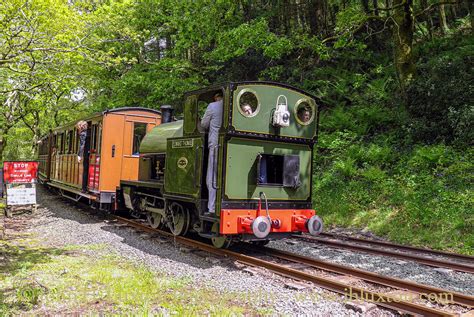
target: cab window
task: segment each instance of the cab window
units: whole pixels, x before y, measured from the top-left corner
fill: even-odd
[[[205,101],[201,100],[199,101],[198,102],[198,112],[199,118],[201,118],[203,117],[208,105],[209,104]]]

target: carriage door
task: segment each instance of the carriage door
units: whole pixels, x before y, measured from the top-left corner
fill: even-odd
[[[142,140],[147,132],[148,131],[153,128],[154,124],[149,123],[145,122],[136,121],[133,120],[138,120],[136,117],[130,117],[130,119],[127,118],[125,122],[124,134],[123,153],[121,175],[121,180],[137,180],[138,175],[139,155],[139,148]]]
[[[91,129],[91,133],[89,157],[88,178],[88,186],[89,190],[96,191],[100,190],[99,189],[100,163],[100,150],[102,129],[101,128],[101,123],[93,123]]]

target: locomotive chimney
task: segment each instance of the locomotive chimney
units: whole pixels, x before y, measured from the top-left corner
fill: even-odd
[[[164,105],[160,108],[162,117],[161,122],[162,123],[167,123],[172,121],[172,117],[174,109],[173,108],[171,105]]]

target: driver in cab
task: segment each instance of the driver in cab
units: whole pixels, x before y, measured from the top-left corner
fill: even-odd
[[[218,138],[219,130],[222,124],[223,106],[223,96],[221,92],[219,92],[214,95],[214,102],[209,104],[201,121],[201,127],[208,131],[208,149],[209,147],[208,165],[206,179],[206,184],[209,192],[208,203],[208,212],[204,214],[207,216],[214,216],[215,214],[216,186],[213,181],[217,179],[217,171],[215,168],[217,157],[216,151],[218,144]]]

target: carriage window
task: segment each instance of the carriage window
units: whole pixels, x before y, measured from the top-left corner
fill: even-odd
[[[53,144],[56,153],[59,153],[59,137],[58,135],[54,135],[54,144],[53,142],[54,146]]]
[[[79,143],[80,139],[79,134],[76,128],[75,133],[75,146],[74,153],[78,153],[79,149]]]
[[[73,136],[72,147],[71,152],[73,153],[77,153],[77,143],[78,139],[77,134],[77,129],[75,128],[73,129],[72,138]]]
[[[96,125],[92,125],[91,130],[91,150],[95,151],[96,150],[97,142],[97,127]]]
[[[69,139],[69,133],[66,131],[63,136],[64,140],[63,141],[63,153],[66,154],[68,153]]]
[[[97,141],[96,143],[97,147],[96,152],[99,153],[101,152],[101,142],[102,130],[102,126],[100,122],[97,126]]]
[[[58,135],[58,144],[57,142],[58,153],[62,154],[63,152],[63,135],[62,133]]]
[[[139,154],[139,150],[140,144],[146,133],[147,124],[145,123],[141,123],[135,122],[134,124],[133,143],[133,149],[132,153],[133,155],[137,155]]]
[[[67,152],[70,153],[72,152],[73,146],[73,131],[68,131],[67,134]]]
[[[243,116],[248,117],[252,117],[256,115],[258,113],[259,109],[259,101],[255,92],[251,90],[247,89],[243,89],[239,94],[237,99],[239,104],[238,103],[239,111]]]
[[[309,125],[314,120],[315,112],[314,106],[308,100],[304,99],[298,101],[295,107],[295,114],[296,120],[299,124],[304,125]]]

